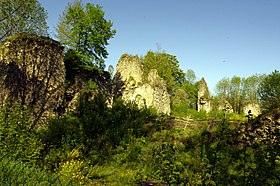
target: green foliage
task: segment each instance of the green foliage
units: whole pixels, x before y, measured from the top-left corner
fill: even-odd
[[[19,160],[27,161],[32,163],[36,163],[40,157],[41,150],[43,149],[43,145],[40,140],[34,133],[30,131],[28,127],[29,127],[31,123],[29,119],[27,111],[23,111],[19,104],[15,104],[13,105],[9,103],[5,103],[7,104],[0,110],[0,151],[2,155],[7,155],[11,157],[17,158]]]
[[[177,117],[188,118],[196,120],[201,120],[201,123],[204,119],[204,121],[211,120],[217,120],[221,121],[223,118],[225,114],[223,111],[219,111],[215,110],[216,111],[211,111],[208,113],[202,111],[198,112],[198,111],[194,109],[190,109],[188,105],[183,103],[177,105],[172,108],[172,115]],[[235,113],[228,113],[226,114],[230,121],[244,121],[245,118],[244,115],[242,115]]]
[[[280,171],[279,167],[280,151],[280,130],[279,126],[280,126],[279,120],[280,110],[276,109],[272,111],[267,115],[264,115],[253,120],[249,114],[248,117],[248,125],[243,125],[242,130],[243,134],[242,139],[243,139],[247,149],[251,150],[254,154],[255,165],[254,169],[249,170],[250,174],[246,178],[247,182],[254,184],[261,183],[265,183],[269,185],[278,185],[280,181],[279,171]],[[270,121],[266,118],[272,116],[274,119]]]
[[[230,100],[230,104],[231,102],[234,111],[238,113],[242,112],[241,111],[241,91],[242,93],[241,86],[241,78],[236,76],[232,77],[230,84],[231,82],[230,96],[231,94]]]
[[[64,58],[65,58],[66,79],[69,82],[74,83],[75,76],[79,74],[99,74],[99,75],[103,73],[96,65],[92,64],[85,64],[83,61],[83,56],[76,51],[71,49],[69,49],[66,53]]]
[[[82,170],[85,169],[84,163],[83,160],[80,160],[80,152],[79,148],[75,148],[68,154],[67,159],[61,162],[60,162],[59,166],[56,171],[57,173],[58,171],[59,176],[65,179],[65,180],[67,179],[80,184],[83,185],[85,184],[86,180],[85,176],[83,174]]]
[[[193,84],[187,81],[182,84],[182,89],[186,91],[184,92],[187,92],[189,101],[189,108],[193,109],[197,109],[198,93],[198,81],[197,83],[193,83]]]
[[[159,75],[165,82],[167,86],[168,93],[172,93],[176,87],[180,86],[185,80],[185,73],[180,69],[178,60],[177,60],[176,56],[163,52],[155,52],[149,51],[143,59],[143,63],[145,68],[151,69],[155,69],[157,70]]]
[[[218,82],[216,86],[217,97],[218,97],[221,99],[227,100],[231,105],[234,111],[235,112],[240,113],[242,104],[241,102],[242,90],[241,84],[242,86],[241,79],[241,78],[237,76],[235,76],[230,79],[227,79],[225,78]]]
[[[225,101],[229,102],[232,107],[234,112],[236,112],[240,114],[242,112],[242,108],[245,102],[248,101],[253,101],[257,102],[258,100],[258,91],[257,93],[258,88],[261,83],[263,78],[264,78],[264,75],[257,75],[259,74],[245,78],[241,78],[237,76],[233,76],[232,78],[224,78],[217,83],[216,86],[216,96],[219,101],[220,102],[214,101],[212,105],[212,106],[216,108],[217,108],[221,101]]]
[[[40,35],[47,35],[47,29],[48,29],[46,21],[47,13],[41,5],[37,0],[27,0],[23,1],[19,0],[1,0],[0,5],[0,15],[1,19],[0,26],[0,41],[3,41],[7,36],[11,36],[15,34],[24,32],[25,33]]]
[[[146,138],[142,136],[143,137],[138,138],[132,137],[131,138],[128,142],[123,142],[115,149],[113,159],[116,164],[120,166],[125,164],[127,167],[132,168],[139,167],[139,164],[141,167],[142,160],[145,158],[143,158],[145,155],[147,147],[147,143]]]
[[[180,99],[178,113],[198,119],[210,119],[206,122],[190,120],[192,127],[172,128],[174,123],[172,118],[165,116],[157,116],[151,110],[140,109],[133,103],[124,104],[122,100],[115,100],[112,105],[107,106],[107,97],[101,94],[91,95],[95,88],[95,84],[89,80],[87,88],[81,93],[76,110],[69,114],[51,121],[47,127],[36,131],[28,131],[30,121],[19,105],[7,105],[0,111],[0,152],[5,155],[0,158],[0,180],[5,184],[16,183],[20,184],[24,182],[33,185],[38,179],[43,181],[39,184],[61,183],[66,185],[69,180],[71,184],[84,185],[147,185],[151,184],[186,185],[279,185],[280,166],[279,147],[280,141],[279,118],[279,110],[273,111],[272,116],[268,115],[253,119],[249,113],[248,121],[241,124],[230,124],[229,119],[237,119],[242,117],[236,114],[223,112],[213,112],[207,113],[189,109],[187,104]],[[29,167],[30,164],[36,164],[45,171]],[[13,161],[5,157],[14,157],[25,162]],[[59,178],[55,177],[50,172],[56,174]],[[220,119],[217,123],[213,119]]]
[[[160,180],[162,180],[169,185],[171,184],[175,184],[177,185],[182,183],[182,177],[181,173],[183,169],[184,168],[182,163],[181,162],[177,160],[176,156],[177,152],[176,153],[177,149],[176,146],[170,142],[163,142],[161,145],[154,150],[154,155],[153,155],[155,163],[154,162],[154,167],[156,176],[160,178]]]
[[[260,85],[265,77],[265,75],[261,75],[257,74],[258,75],[253,75],[249,77],[245,78],[242,79],[242,96],[244,99],[251,100],[258,100],[258,90]]]
[[[62,14],[59,22],[56,29],[57,33],[56,37],[69,49],[73,49],[77,51],[81,56],[82,62],[87,65],[92,64],[96,64],[102,71],[105,67],[104,60],[108,55],[106,48],[108,44],[108,40],[115,35],[116,31],[111,29],[113,25],[111,21],[107,21],[104,17],[104,13],[99,5],[94,5],[88,2],[85,7],[81,0],[77,0],[72,3],[69,3],[65,10]]]
[[[42,171],[38,168],[30,166],[26,163],[16,160],[13,159],[6,156],[2,156],[1,158],[0,156],[0,185],[44,185],[42,186],[49,185],[77,185],[68,181],[70,180],[65,179],[65,180],[61,179],[57,176],[49,174],[43,171]]]
[[[266,77],[264,79],[260,86],[258,91],[259,95],[259,97],[262,109],[266,111],[278,108],[280,108],[280,75],[279,71],[276,70],[270,74]]]
[[[195,72],[193,70],[189,69],[188,69],[186,73],[186,80],[191,84],[195,84],[196,78]]]
[[[172,99],[171,106],[172,112],[186,112],[187,108],[188,110],[191,104],[189,98],[188,100],[188,96],[187,92],[182,89],[177,89],[174,93],[173,97],[172,95]]]
[[[145,125],[150,121],[151,112],[145,109],[141,110],[133,103],[126,105],[125,106],[122,100],[115,100],[111,108],[107,106],[107,100],[105,96],[101,94],[97,94],[94,99],[90,99],[89,92],[84,91],[79,99],[79,103],[75,112],[60,119],[52,121],[46,131],[42,133],[42,138],[47,146],[46,148],[46,152],[51,151],[55,154],[59,152],[50,150],[54,148],[69,152],[69,150],[81,145],[84,146],[83,154],[84,158],[91,156],[96,156],[96,160],[101,161],[111,155],[113,151],[112,150],[121,144],[130,143],[132,139],[147,135],[148,131]],[[66,159],[66,153],[54,155],[61,158],[49,159],[52,157],[45,156],[48,160],[52,161],[53,167],[57,167],[60,159]],[[95,158],[92,158],[92,163],[95,163]]]
[[[194,165],[199,171],[201,175],[199,175],[201,183],[208,185],[226,185],[230,183],[234,185],[248,185],[269,184],[277,185],[279,178],[277,171],[279,167],[276,166],[278,152],[277,141],[270,140],[273,138],[278,139],[279,134],[274,132],[276,128],[271,127],[267,130],[261,130],[262,126],[255,120],[249,120],[249,123],[245,123],[238,128],[230,129],[228,123],[226,120],[218,127],[216,131],[211,132],[205,131],[200,135],[196,136],[199,138],[191,138],[186,144],[186,149],[195,153],[197,151],[200,155],[199,166]],[[269,141],[268,142],[265,136],[270,136]],[[268,145],[272,148],[267,149]],[[271,173],[263,173],[266,171]]]
[[[183,82],[180,86],[180,89],[179,87],[174,90],[172,97],[171,96],[172,100],[171,105],[172,115],[184,117],[188,116],[190,111],[195,110],[197,109],[198,93],[198,83],[194,83],[193,81],[194,81],[193,77],[187,77],[189,80]],[[190,70],[191,75],[190,73],[189,76],[192,76],[192,72]]]
[[[183,71],[179,66],[179,62],[175,56],[164,52],[155,52],[149,51],[142,59],[144,67],[144,71],[148,72],[151,69],[156,69],[159,75],[164,81],[166,84],[167,90],[170,95],[172,95],[172,103],[171,107],[174,113],[185,112],[186,109],[196,109],[197,101],[197,96],[198,90],[197,83],[194,82],[196,78],[195,74],[192,70],[188,70],[186,75]],[[121,57],[126,57],[125,55]],[[185,110],[178,110],[183,109]]]
[[[230,87],[230,79],[228,78],[223,78],[223,79],[219,81],[216,85],[215,91],[216,91],[217,96],[221,98],[222,99],[227,99],[229,97]]]
[[[179,104],[178,104],[174,106],[173,106],[171,114],[174,116],[179,117],[189,117],[195,119],[206,119],[207,117],[206,112],[198,112],[198,111],[194,109],[190,109],[188,104],[181,103]]]

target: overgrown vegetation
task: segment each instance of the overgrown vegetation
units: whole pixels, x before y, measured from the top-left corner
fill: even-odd
[[[220,103],[221,105],[221,102],[228,102],[231,106],[234,112],[238,113],[242,113],[242,109],[245,104],[249,101],[249,102],[258,103],[259,97],[258,90],[262,82],[265,77],[265,75],[261,75],[257,74],[246,78],[242,78],[238,76],[234,76],[231,78],[224,78],[217,83],[216,86],[216,97],[213,97],[220,101],[213,102],[213,107],[217,108]]]
[[[209,185],[280,185],[280,131],[279,118],[280,114],[279,105],[279,72],[276,71],[265,77],[253,76],[244,80],[236,76],[231,79],[224,79],[218,83],[217,90],[218,96],[232,104],[234,113],[230,113],[217,109],[213,112],[196,112],[198,86],[194,72],[189,70],[185,74],[179,67],[179,62],[174,55],[163,52],[149,52],[143,59],[144,68],[156,69],[161,77],[165,82],[169,93],[172,98],[172,116],[160,115],[148,108],[139,109],[135,103],[125,103],[118,98],[110,105],[106,96],[95,92],[96,84],[91,81],[87,81],[87,87],[80,91],[77,105],[73,111],[55,118],[44,127],[33,129],[29,128],[31,123],[28,110],[23,110],[23,105],[15,102],[6,102],[0,110],[0,185],[47,185],[51,184],[60,185]],[[66,83],[73,83],[76,73],[99,71],[104,68],[104,59],[108,54],[105,48],[109,39],[115,34],[110,21],[106,21],[100,7],[89,3],[84,7],[81,1],[76,1],[67,7],[58,26],[58,36],[69,49],[65,54]],[[15,24],[13,18],[19,18],[21,27],[24,22],[18,13],[23,10],[23,15],[36,16],[36,9],[39,16],[35,23],[41,20],[42,25],[39,30],[29,30],[38,34],[44,32],[46,27],[45,22],[46,13],[36,1],[27,1],[21,4],[17,1],[8,2],[3,0],[2,10],[8,11],[1,20],[3,34],[10,34],[11,30],[5,28],[6,21],[11,21],[11,25]],[[253,120],[250,112],[245,116],[239,115],[244,99],[259,100],[267,115],[263,115]],[[184,118],[187,123],[182,127],[176,123],[176,117]],[[32,11],[28,14],[28,5],[34,5],[29,7]],[[22,27],[20,31],[25,31],[26,27]]]
[[[27,163],[5,156],[5,155],[0,158],[0,181],[1,185],[71,185],[76,184],[66,179],[64,180],[58,176],[49,174],[41,170],[37,167],[31,166]]]
[[[169,54],[165,52],[154,52],[150,51],[144,56],[143,60],[144,68],[151,69],[156,69],[159,75],[165,82],[169,93],[172,94],[176,88],[180,87],[185,81],[185,74],[182,69],[181,70],[179,66],[179,62],[176,57],[176,56]]]
[[[241,124],[229,124],[227,115],[220,115],[222,122],[213,124],[210,128],[208,123],[202,127],[191,129],[176,128],[172,121],[163,116],[158,116],[146,109],[140,110],[132,103],[125,106],[121,100],[115,101],[111,108],[106,105],[106,97],[100,94],[96,96],[93,100],[89,100],[89,92],[85,91],[80,97],[77,109],[72,113],[49,123],[48,127],[37,131],[28,131],[28,119],[18,105],[4,107],[1,111],[1,154],[6,157],[14,157],[19,161],[23,161],[31,166],[38,166],[43,178],[45,174],[51,177],[59,176],[59,179],[70,181],[74,184],[89,185],[99,184],[104,185],[142,185],[155,183],[173,185],[229,185],[278,185],[280,172],[279,142],[280,138],[279,123],[279,110],[274,113],[274,119],[268,122],[261,119],[253,120],[249,114],[247,121]],[[10,172],[9,181],[15,175]],[[6,162],[5,157],[0,165]],[[29,170],[22,169],[27,174]],[[0,169],[3,175],[5,171]]]

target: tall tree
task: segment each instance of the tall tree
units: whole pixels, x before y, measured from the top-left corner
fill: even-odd
[[[181,70],[179,66],[179,62],[176,57],[176,56],[163,52],[155,52],[149,51],[146,55],[143,60],[144,66],[149,69],[157,69],[158,72],[160,77],[164,79],[167,85],[168,92],[171,93],[175,90],[174,89],[182,85],[186,79],[185,78],[185,74],[182,69]]]
[[[242,97],[247,100],[258,100],[258,89],[265,76],[266,75],[261,75],[258,74],[245,78],[242,79],[242,89],[243,87]]]
[[[258,91],[259,95],[259,97],[262,109],[265,111],[277,108],[280,108],[280,75],[279,71],[276,70],[270,74],[266,77],[264,79],[260,86]]]
[[[41,5],[37,0],[0,0],[0,19],[1,17],[0,26],[0,41],[2,41],[8,36],[14,35],[14,34],[22,32],[33,34],[42,35],[47,35],[48,27],[46,21],[47,13]]]
[[[219,96],[219,100],[224,100],[228,101],[231,105],[234,111],[239,113],[242,111],[242,107],[245,101],[258,101],[258,94],[257,92],[258,88],[264,77],[264,75],[260,75],[256,74],[257,75],[250,76],[246,78],[241,78],[237,76],[233,76],[231,79],[227,78],[224,78],[217,83],[216,86],[216,93],[218,98]]]
[[[194,84],[196,80],[196,76],[194,71],[190,69],[188,69],[186,73],[186,80],[190,82],[188,83]]]
[[[223,78],[223,79],[219,81],[216,85],[215,91],[218,96],[223,99],[228,99],[229,95],[230,86],[230,82],[229,78]]]
[[[193,83],[188,82],[190,81],[185,81],[182,85],[182,89],[185,91],[188,96],[189,106],[189,108],[193,109],[197,109],[197,105],[198,93],[198,86],[199,82]]]
[[[80,54],[83,59],[84,63],[90,65],[95,64],[101,69],[105,68],[104,60],[108,55],[106,48],[108,44],[108,40],[115,35],[116,31],[112,29],[113,24],[111,21],[107,21],[104,17],[104,13],[101,6],[88,3],[84,6],[81,0],[77,0],[73,3],[69,3],[65,10],[60,17],[60,19],[56,29],[57,33],[56,37],[68,48],[76,50]]]
[[[230,102],[232,106],[234,111],[238,113],[242,112],[241,111],[242,102],[241,101],[241,95],[242,89],[241,84],[242,86],[241,78],[237,76],[233,76],[235,77],[232,77],[230,84],[230,97],[229,102]]]

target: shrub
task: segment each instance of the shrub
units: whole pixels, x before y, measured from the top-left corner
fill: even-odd
[[[82,172],[85,167],[84,165],[84,161],[80,160],[80,152],[79,148],[75,148],[69,153],[67,159],[61,162],[60,161],[59,167],[56,172],[57,172],[59,176],[66,180],[72,180],[70,181],[76,182],[82,185],[84,185],[86,181],[86,179]]]
[[[121,145],[126,148],[127,148],[129,144],[133,144],[135,139],[147,136],[149,130],[146,126],[146,124],[155,119],[151,115],[151,111],[147,109],[139,109],[136,104],[132,103],[124,104],[122,100],[115,100],[112,106],[108,108],[106,101],[107,101],[105,96],[101,94],[97,94],[94,99],[90,99],[89,93],[85,91],[81,96],[76,110],[72,113],[59,119],[56,119],[50,122],[46,130],[41,131],[41,137],[46,145],[45,144],[44,157],[44,162],[40,163],[48,169],[52,170],[58,167],[61,160],[66,159],[67,154],[73,149],[79,146],[85,146],[82,150],[83,154],[82,160],[89,160],[90,164],[100,163],[112,155],[117,147]],[[129,159],[133,159],[133,155],[129,155]],[[134,150],[137,151],[136,145]]]
[[[42,143],[34,131],[30,131],[28,127],[29,127],[31,123],[29,119],[27,111],[23,111],[20,106],[16,103],[13,105],[7,102],[6,106],[0,109],[0,150],[1,154],[5,155],[5,154],[16,158],[19,160],[27,161],[35,164],[40,157],[41,150],[44,148]]]
[[[176,146],[170,142],[163,142],[162,144],[155,149],[153,157],[155,162],[154,164],[155,168],[155,176],[159,178],[169,185],[174,184],[178,185],[182,183],[182,177],[181,177],[183,170],[183,164],[179,161],[176,159],[177,150]]]

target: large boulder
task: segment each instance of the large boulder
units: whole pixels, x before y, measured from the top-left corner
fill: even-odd
[[[38,122],[46,120],[54,116],[63,99],[64,91],[65,71],[63,53],[63,47],[57,42],[47,37],[40,37],[33,35],[20,34],[6,39],[0,46],[0,107],[9,101],[11,103],[19,103],[25,109],[32,111],[31,118],[33,122],[30,127],[34,128]]]
[[[167,91],[166,85],[160,77],[155,69],[145,69],[139,58],[135,56],[135,57],[129,56],[131,55],[124,54],[120,59],[117,65],[116,72],[114,77],[115,87],[115,95],[122,98],[126,102],[135,102],[140,108],[147,107],[151,107],[157,110],[157,112],[166,114],[170,114],[170,99],[169,95]]]

